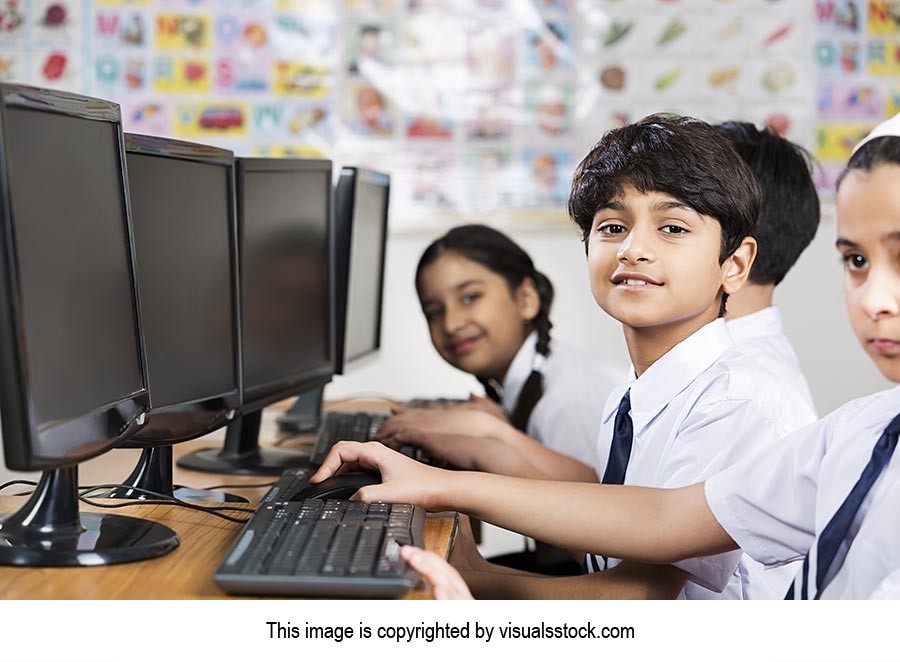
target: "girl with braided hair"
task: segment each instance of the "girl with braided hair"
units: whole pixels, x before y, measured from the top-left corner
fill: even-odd
[[[588,478],[593,476],[594,452],[603,404],[615,382],[599,362],[551,337],[550,312],[554,295],[553,285],[522,248],[503,233],[483,225],[464,225],[452,229],[427,247],[416,269],[416,287],[435,349],[451,365],[473,375],[483,386],[488,397],[452,407],[400,410],[379,430],[378,439],[392,445],[417,445],[456,466],[510,475],[552,478],[564,475],[559,468],[577,467]]]
[[[615,383],[598,361],[552,338],[550,314],[554,293],[550,280],[535,267],[529,255],[505,234],[484,225],[465,225],[452,229],[427,247],[416,269],[416,287],[434,347],[448,363],[476,377],[488,397],[449,407],[400,410],[383,425],[377,436],[388,445],[415,445],[456,467],[520,477],[568,480],[575,475],[584,480],[596,480],[593,464],[603,405]],[[553,575],[571,575],[580,569],[569,552],[537,542],[534,549],[493,558],[493,563]]]

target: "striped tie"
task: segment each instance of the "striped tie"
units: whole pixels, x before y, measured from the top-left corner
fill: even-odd
[[[900,414],[889,423],[875,445],[870,459],[847,497],[823,530],[819,537],[816,552],[816,588],[815,599],[819,599],[826,586],[837,572],[840,566],[834,568],[834,572],[829,575],[829,571],[834,563],[854,519],[870,490],[884,469],[889,463],[897,444],[900,431]],[[802,569],[787,593],[784,599],[796,599],[797,593],[795,587],[799,581],[799,599],[809,599],[809,571],[810,559],[808,551]]]

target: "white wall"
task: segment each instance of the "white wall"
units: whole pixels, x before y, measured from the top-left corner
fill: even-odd
[[[828,205],[816,239],[777,291],[776,299],[785,317],[786,325],[812,389],[820,415],[828,412],[846,401],[890,386],[865,356],[853,336],[844,312],[841,286],[842,270],[834,247],[835,231],[832,209]],[[390,235],[387,260],[382,352],[377,359],[345,376],[337,377],[327,390],[328,397],[339,398],[370,394],[383,394],[398,398],[441,395],[462,397],[477,386],[473,379],[443,363],[430,344],[413,285],[414,268],[423,250],[439,231],[395,234]],[[590,295],[582,246],[573,227],[559,223],[544,226],[503,228],[531,254],[538,268],[549,276],[558,292],[553,314],[554,334],[595,355],[625,367],[627,363],[621,328],[598,308]]]

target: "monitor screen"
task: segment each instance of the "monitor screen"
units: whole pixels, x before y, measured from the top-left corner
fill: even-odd
[[[136,261],[151,403],[154,409],[212,398],[237,390],[235,367],[235,337],[233,332],[231,242],[231,166],[139,153],[127,153],[129,186],[135,241]]]
[[[245,402],[255,394],[277,390],[279,386],[331,368],[329,290],[329,224],[331,185],[330,161],[318,168],[292,167],[290,159],[275,167],[272,160],[261,160],[269,166],[264,168],[253,159],[241,160],[238,208],[242,239],[241,250],[243,293],[243,367]]]
[[[14,230],[22,332],[32,407],[38,429],[69,420],[128,397],[144,387],[133,296],[125,195],[117,124],[31,109],[9,106],[5,111],[4,143],[9,187],[9,201]],[[61,457],[76,453],[78,448],[36,448],[31,451],[40,456]],[[80,437],[75,434],[70,443],[77,444]],[[34,441],[45,444],[52,436]]]
[[[358,170],[355,185],[349,259],[348,265],[344,356],[346,361],[352,361],[380,348],[380,336],[384,259],[384,249],[388,195],[387,179],[373,176],[366,171]]]

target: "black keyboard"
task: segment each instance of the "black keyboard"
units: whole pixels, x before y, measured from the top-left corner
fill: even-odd
[[[374,439],[375,432],[390,415],[386,413],[331,411],[325,414],[311,461],[316,466],[321,465],[331,448],[340,440],[360,441],[370,441]]]
[[[276,482],[269,489],[265,496],[260,500],[260,504],[263,505],[277,501],[286,502],[291,500],[301,489],[307,485],[310,477],[315,473],[316,469],[308,467],[299,467],[286,469]]]
[[[415,586],[419,576],[398,557],[400,546],[408,544],[424,547],[424,510],[408,504],[363,503],[354,501],[310,499],[302,502],[288,502],[275,498],[260,505],[214,575],[215,582],[226,591],[239,594],[298,595],[333,597],[364,597],[383,598],[400,596]]]

